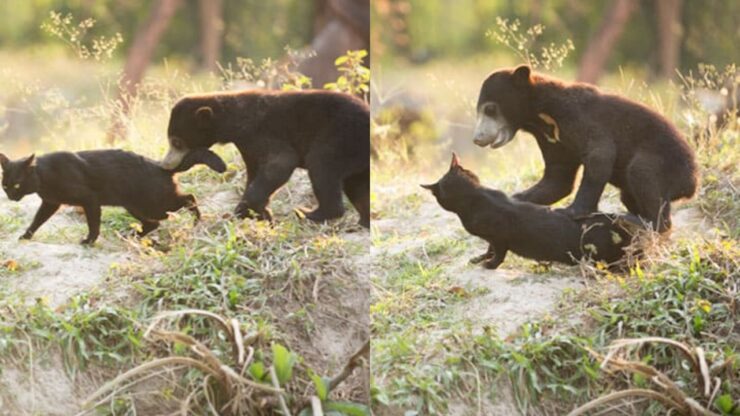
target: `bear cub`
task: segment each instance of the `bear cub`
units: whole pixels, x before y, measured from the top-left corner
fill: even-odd
[[[30,225],[20,239],[30,239],[40,226],[56,212],[62,204],[79,206],[84,209],[88,226],[88,234],[81,244],[93,244],[99,235],[101,206],[122,206],[143,225],[139,236],[145,235],[157,228],[160,220],[166,219],[169,213],[186,207],[195,215],[196,221],[201,217],[194,196],[181,194],[173,177],[174,173],[187,170],[195,164],[202,163],[221,173],[226,169],[224,162],[215,154],[206,150],[190,153],[174,171],[163,170],[156,162],[136,154],[120,150],[96,150],[76,152],[54,152],[37,158],[33,155],[13,162],[0,153],[0,162],[3,171],[2,186],[9,199],[19,202],[25,195],[37,193],[43,201]]]
[[[515,195],[516,199],[549,206],[572,192],[578,168],[583,165],[583,177],[573,203],[564,211],[575,218],[598,211],[598,203],[606,184],[610,183],[621,190],[621,200],[630,213],[637,215],[653,224],[653,228],[661,232],[671,228],[670,203],[678,199],[693,197],[698,185],[698,171],[694,153],[682,136],[666,118],[644,105],[620,96],[604,93],[592,86],[580,83],[565,83],[553,78],[532,72],[528,66],[494,71],[481,86],[477,107],[478,119],[473,140],[477,146],[498,148],[511,141],[519,129],[534,134],[544,160],[544,176],[536,185]]]
[[[639,226],[636,218],[596,213],[582,219],[574,219],[563,213],[538,205],[508,198],[504,193],[482,186],[477,176],[460,165],[457,157],[454,153],[449,171],[435,184],[421,186],[432,191],[441,207],[458,215],[466,231],[487,241],[489,245],[487,252],[471,260],[472,263],[482,263],[486,268],[495,269],[503,262],[509,250],[523,257],[541,261],[551,261],[572,264],[584,257],[613,264],[625,255],[625,248],[630,245]]]
[[[286,91],[252,90],[186,96],[178,101],[171,112],[168,128],[169,151],[160,164],[166,169],[175,168],[192,149],[208,148],[216,143],[234,143],[242,155],[247,169],[247,182],[243,196],[234,213],[241,218],[255,216],[260,219],[273,220],[268,205],[273,194],[288,181],[296,168],[307,169],[318,207],[304,212],[305,216],[312,221],[321,222],[341,217],[344,213],[342,191],[359,213],[361,226],[370,227],[370,178],[369,107],[364,101],[346,94],[322,90]]]

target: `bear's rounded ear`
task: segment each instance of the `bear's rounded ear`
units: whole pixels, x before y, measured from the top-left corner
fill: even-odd
[[[213,111],[211,107],[207,106],[202,106],[196,110],[195,115],[197,122],[199,127],[204,127],[208,126],[213,117]]]
[[[5,155],[1,153],[0,154],[0,165],[4,168],[9,161],[8,157]]]
[[[513,75],[515,84],[522,86],[528,85],[530,82],[531,70],[528,65],[519,65],[514,71]]]

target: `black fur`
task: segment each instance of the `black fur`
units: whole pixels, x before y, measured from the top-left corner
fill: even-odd
[[[636,217],[619,216],[597,213],[581,219],[573,219],[567,215],[543,206],[508,198],[504,193],[482,186],[475,174],[459,165],[455,155],[448,172],[435,184],[421,186],[432,191],[438,202],[444,209],[458,215],[466,231],[487,241],[490,245],[487,252],[471,260],[474,264],[482,261],[485,267],[495,269],[502,263],[509,250],[521,256],[540,261],[552,261],[571,264],[585,256],[611,263],[618,261],[625,255],[624,248],[631,243],[634,231],[639,227]]]
[[[571,193],[578,167],[584,165],[583,179],[573,202],[566,212],[575,217],[595,212],[598,208],[598,202],[607,182],[621,189],[621,200],[629,211],[651,222],[660,232],[670,229],[670,201],[693,197],[698,185],[698,172],[693,151],[670,122],[658,113],[643,105],[620,96],[603,93],[593,86],[578,83],[567,84],[555,79],[531,73],[529,67],[522,66],[514,70],[499,70],[490,75],[482,85],[478,105],[495,102],[513,131],[523,129],[534,135],[541,150],[545,164],[544,176],[535,186],[513,196],[518,199],[539,204],[550,205]],[[541,114],[551,117],[559,130],[559,138],[553,137],[554,126],[544,121]]]
[[[233,142],[241,153],[247,168],[247,183],[245,192],[235,211],[238,217],[247,217],[255,213],[259,218],[271,220],[272,216],[267,207],[272,195],[288,181],[295,168],[307,169],[319,207],[305,214],[307,218],[319,222],[341,217],[344,212],[341,195],[343,190],[360,215],[360,224],[369,228],[370,199],[369,194],[369,107],[362,101],[349,95],[321,90],[284,92],[260,90],[230,93],[218,93],[190,96],[181,99],[172,110],[168,129],[170,151],[163,161],[163,166],[179,162],[179,155],[198,148],[207,148],[216,143]]]
[[[220,157],[208,149],[206,148],[199,148],[189,151],[188,153],[177,167],[171,172],[174,173],[183,172],[188,170],[198,164],[203,164],[218,173],[224,173],[226,170],[226,164]]]
[[[179,193],[173,174],[187,169],[198,163],[205,163],[217,170],[225,166],[219,157],[209,151],[193,153],[174,171],[166,171],[155,162],[137,154],[120,150],[97,150],[77,152],[55,152],[37,158],[33,156],[12,162],[0,153],[3,173],[2,185],[10,200],[18,201],[28,194],[37,193],[43,201],[33,221],[20,239],[30,239],[40,226],[48,220],[62,204],[79,206],[84,209],[88,225],[88,235],[81,243],[93,244],[99,235],[101,206],[121,206],[142,223],[141,237],[159,227],[159,221],[167,218],[167,213],[186,207],[199,219],[200,215],[194,196]]]

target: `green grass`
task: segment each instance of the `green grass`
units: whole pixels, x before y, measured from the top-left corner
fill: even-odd
[[[373,406],[381,414],[446,414],[451,403],[462,403],[467,414],[486,413],[486,404],[512,400],[522,414],[565,414],[589,400],[628,388],[662,389],[643,375],[627,370],[608,372],[601,368],[601,359],[613,342],[623,338],[664,337],[704,351],[711,376],[721,380],[713,400],[705,396],[685,357],[673,347],[653,342],[621,352],[619,357],[654,367],[676,383],[684,394],[717,414],[731,414],[731,406],[740,402],[740,341],[737,331],[740,271],[737,261],[740,210],[738,164],[738,123],[734,121],[721,131],[690,140],[701,166],[702,186],[696,198],[687,205],[698,208],[712,229],[706,235],[690,240],[676,238],[651,247],[640,265],[617,275],[594,267],[578,268],[540,264],[511,255],[504,268],[527,271],[539,279],[562,275],[580,276],[585,288],[564,290],[556,309],[521,326],[516,332],[501,339],[493,328],[482,327],[459,314],[480,294],[463,288],[449,291],[456,283],[449,264],[458,257],[472,257],[486,246],[458,230],[442,230],[436,221],[427,228],[420,218],[445,213],[414,186],[434,181],[446,171],[450,148],[463,153],[463,165],[477,172],[483,182],[506,192],[523,189],[538,179],[543,165],[533,141],[521,136],[502,150],[470,149],[467,131],[458,127],[471,124],[473,103],[457,97],[476,97],[480,79],[501,63],[490,64],[483,58],[451,64],[438,60],[429,65],[383,69],[378,96],[406,93],[428,103],[416,110],[428,115],[415,122],[426,124],[406,131],[399,128],[400,109],[381,114],[371,137],[381,153],[373,162],[373,214],[386,225],[372,234],[379,271],[373,275],[375,290],[371,312],[373,319]],[[678,105],[683,91],[670,85],[642,83],[629,73],[606,76],[606,88],[646,103],[674,120],[681,129],[692,134],[698,129],[685,121],[690,111],[696,121],[705,117],[697,108]],[[627,414],[664,415],[667,409],[658,404],[638,400]],[[620,207],[615,190],[607,187],[601,207]],[[412,252],[388,255],[405,246],[414,247]],[[438,241],[437,233],[450,235],[449,241]],[[422,130],[428,133],[422,137],[414,133]],[[395,85],[409,85],[408,91]]]
[[[88,250],[92,262],[99,253],[125,253],[125,260],[114,264],[96,287],[82,292],[54,309],[42,299],[34,301],[0,281],[0,374],[5,366],[25,370],[60,356],[69,375],[84,373],[102,384],[119,372],[163,355],[188,355],[191,351],[181,343],[157,341],[144,336],[146,327],[161,311],[197,308],[236,321],[245,335],[254,336],[253,359],[268,366],[294,360],[274,356],[274,345],[283,344],[295,360],[293,376],[280,377],[289,407],[297,414],[321,385],[311,375],[332,376],[345,364],[335,349],[348,347],[343,344],[325,352],[317,341],[328,326],[350,322],[359,338],[367,334],[361,323],[366,311],[359,309],[368,290],[351,261],[366,254],[368,241],[351,206],[343,219],[324,226],[297,219],[292,210],[297,205],[313,205],[306,175],[297,175],[271,201],[276,223],[235,219],[231,213],[246,181],[243,162],[234,146],[215,146],[214,150],[227,162],[228,170],[223,176],[201,167],[176,175],[182,192],[195,194],[205,215],[196,226],[189,211],[174,213],[157,230],[141,240],[134,235],[139,223],[121,208],[103,208],[101,234],[96,246]],[[108,95],[116,63],[93,64],[61,56],[54,63],[68,75],[59,80],[40,70],[25,74],[24,67],[38,65],[39,55],[3,52],[9,63],[3,83],[15,106],[30,118],[27,134],[34,139],[16,141],[7,150],[12,158],[26,153],[111,147],[104,139],[113,105]],[[166,121],[175,99],[187,93],[219,89],[223,80],[212,76],[189,76],[179,68],[154,67],[132,109],[128,139],[115,145],[157,159],[166,149]],[[42,244],[78,244],[88,230],[83,216],[62,211],[40,229],[34,240]],[[230,366],[223,331],[201,315],[187,315],[172,321],[170,327],[205,344]],[[162,409],[194,391],[193,412],[206,411],[207,398],[199,388],[207,384],[202,374],[178,373],[178,382],[150,393],[161,398]],[[332,398],[362,402],[368,400],[364,380],[350,379],[330,395],[325,387],[321,399],[327,409],[338,405]],[[13,243],[33,215],[14,205],[0,216],[0,236]],[[20,279],[42,263],[45,259],[0,258],[0,278]],[[106,414],[130,414],[137,398],[122,390],[111,399],[111,406],[98,409]],[[246,397],[238,395],[247,402],[278,408],[273,396],[266,405],[257,397]],[[269,378],[250,375],[257,382],[270,384]],[[91,73],[98,86],[90,87]]]

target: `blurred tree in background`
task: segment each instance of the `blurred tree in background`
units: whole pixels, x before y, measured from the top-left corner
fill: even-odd
[[[154,0],[3,0],[0,4],[0,48],[20,48],[47,43],[54,41],[40,27],[40,23],[47,19],[51,10],[65,15],[69,13],[79,18],[93,18],[97,22],[90,35],[108,35],[119,32],[123,35],[124,41],[119,53],[126,53],[134,42],[137,33],[160,3],[173,9],[172,16],[156,45],[151,59],[158,62],[165,58],[189,62],[195,67],[211,68],[213,57],[220,55],[221,60],[232,61],[238,56],[248,56],[255,60],[280,56],[286,46],[297,49],[309,44],[313,37],[313,18],[315,8],[313,2],[304,0]],[[203,29],[223,33],[214,40],[201,36]],[[214,19],[201,19],[204,14]]]
[[[495,51],[503,51],[503,47],[485,36],[486,31],[496,25],[496,18],[519,19],[525,28],[541,23],[547,27],[539,47],[571,39],[575,47],[572,64],[579,66],[579,78],[595,82],[603,70],[616,70],[618,66],[645,67],[651,77],[672,77],[676,69],[685,70],[696,68],[698,63],[709,62],[719,67],[740,60],[740,2],[720,0],[602,0],[595,1],[569,0],[373,0],[372,5],[373,59],[402,59],[414,64],[438,58],[460,57]]]
[[[222,72],[220,65],[227,66],[243,57],[258,64],[266,59],[281,63],[285,60],[298,65],[298,70],[312,80],[312,86],[319,88],[337,79],[336,59],[351,50],[369,49],[369,0],[63,0],[3,0],[0,4],[0,49],[7,51],[38,50],[42,48],[58,48],[81,41],[74,31],[77,20],[84,25],[84,35],[89,39],[113,38],[115,42],[122,41],[122,45],[113,45],[113,65],[122,69],[117,96],[117,108],[109,134],[110,141],[125,136],[126,119],[148,67],[152,64],[160,64],[166,60],[171,67],[184,68],[188,72]],[[286,59],[286,50],[309,51]],[[50,19],[58,30],[41,27]]]

